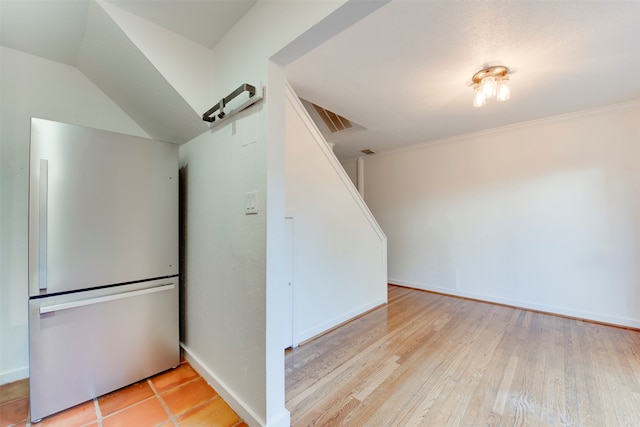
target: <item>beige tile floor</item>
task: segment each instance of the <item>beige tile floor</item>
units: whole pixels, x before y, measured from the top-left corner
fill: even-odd
[[[152,427],[187,427],[194,426],[243,427],[247,426],[217,393],[184,359],[178,367],[84,403],[44,419],[33,426],[42,427],[58,426],[71,427],[116,427],[121,426]],[[0,387],[0,427],[31,426],[29,415],[28,380],[23,380]]]

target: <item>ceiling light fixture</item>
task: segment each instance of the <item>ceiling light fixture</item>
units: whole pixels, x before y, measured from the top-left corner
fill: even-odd
[[[474,107],[481,107],[485,105],[487,99],[494,97],[499,101],[507,101],[510,97],[510,92],[508,72],[508,68],[504,66],[491,66],[483,69],[475,73],[472,78],[474,85],[474,94],[473,103]]]

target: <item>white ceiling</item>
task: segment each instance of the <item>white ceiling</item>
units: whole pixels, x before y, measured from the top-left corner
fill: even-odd
[[[168,82],[96,2],[92,0],[0,0],[0,42],[5,46],[76,67],[109,97],[142,128],[153,138],[183,144],[209,129],[201,117]],[[127,9],[150,21],[165,25],[187,37],[208,47],[214,46],[256,1],[200,1],[182,0],[154,1],[116,1],[110,2]]]
[[[86,25],[89,4],[89,0],[68,1],[22,0],[0,0],[0,40],[2,45],[45,58],[69,65],[75,66],[76,58],[82,42]]]
[[[368,131],[349,133],[336,141],[335,151],[338,156],[352,156],[369,147],[380,151],[400,146],[432,141],[467,133],[600,106],[640,99],[640,1],[452,1],[392,1],[285,68],[288,78],[301,97],[320,105],[365,127]],[[490,99],[482,109],[472,107],[471,76],[486,64],[507,66],[514,71],[511,77],[512,100],[500,104]]]
[[[74,66],[78,52],[84,36],[90,0],[0,0],[0,34],[2,45]],[[235,23],[255,4],[257,0],[106,0],[106,1],[211,49],[218,43]]]
[[[394,0],[297,60],[285,67],[287,76],[300,96],[337,113],[366,128],[334,140],[336,154],[343,157],[356,155],[364,148],[385,149],[436,140],[485,129],[596,107],[640,99],[640,1],[530,1]],[[85,33],[90,0],[0,0],[0,39],[3,45],[75,66]],[[108,0],[113,4],[210,48],[214,46],[256,0]],[[503,64],[512,70],[512,99],[505,103],[488,102],[484,108],[472,108],[471,75],[487,64]]]
[[[194,41],[210,49],[214,48],[217,43],[244,14],[255,4],[257,0],[147,0],[107,0],[111,3]]]

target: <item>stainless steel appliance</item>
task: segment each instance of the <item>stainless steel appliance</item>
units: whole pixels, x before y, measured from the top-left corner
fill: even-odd
[[[51,121],[33,118],[31,124],[29,207],[29,339],[31,420],[36,420],[175,366],[179,363],[178,284],[178,145]]]

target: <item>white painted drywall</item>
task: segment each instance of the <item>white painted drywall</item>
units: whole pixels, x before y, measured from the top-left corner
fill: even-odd
[[[302,35],[314,33],[305,39],[312,43],[336,33],[335,20],[323,21],[345,1],[315,2],[282,2],[260,1],[231,30],[213,51],[212,105],[243,83],[266,84],[266,100],[242,114],[243,119],[235,119],[181,147],[181,163],[188,166],[187,255],[186,324],[184,342],[188,359],[194,362],[249,425],[289,426],[289,414],[284,405],[284,355],[281,345],[284,316],[280,315],[286,276],[284,255],[285,177],[285,81],[281,68],[268,60],[275,53],[288,51],[282,58],[289,59],[303,53],[304,42],[294,43],[290,52],[288,44]],[[243,209],[245,192],[258,190],[258,216],[249,219],[236,212],[236,204]],[[359,1],[337,19],[342,23],[363,17],[357,13]],[[229,148],[239,143],[243,136],[255,134],[256,142],[243,149]],[[209,310],[208,304],[224,303],[225,310]],[[242,270],[235,258],[251,260]],[[363,5],[363,13],[371,12],[371,7]],[[309,30],[320,21],[320,29]],[[242,133],[238,137],[226,128]],[[248,223],[248,230],[236,225]],[[222,256],[227,262],[215,261]]]
[[[349,157],[351,158],[339,159],[339,160],[343,168],[348,176],[351,180],[353,184],[357,187],[358,182],[357,159],[356,157]]]
[[[11,382],[28,376],[28,328],[27,301],[28,293],[27,258],[28,181],[30,118],[37,117],[145,137],[149,136],[92,83],[75,68],[0,46],[2,60],[0,64],[0,141],[1,145],[0,188],[0,384]]]
[[[259,134],[265,127],[261,105],[244,112],[238,117],[182,146],[180,152],[181,179],[185,180],[186,194],[186,265],[180,266],[185,282],[183,290],[184,330],[183,345],[214,377],[215,381],[227,390],[232,390],[238,403],[253,413],[252,417],[264,423],[265,401],[266,267],[266,141]],[[257,192],[257,215],[245,215],[246,196],[247,192]]]
[[[267,418],[271,425],[286,427],[290,426],[290,413],[285,407],[285,386],[284,355],[282,346],[284,334],[291,324],[288,317],[292,315],[290,290],[288,284],[290,274],[291,258],[287,259],[288,246],[289,241],[285,224],[285,164],[286,159],[285,120],[285,87],[286,81],[281,67],[270,61],[268,71],[269,99],[267,105],[267,137],[268,143],[266,156],[267,168],[267,242],[266,253],[267,257],[266,286],[266,367]]]
[[[288,86],[286,113],[286,205],[287,215],[293,217],[293,236],[294,258],[293,284],[294,290],[293,337],[296,344],[313,337],[376,306],[386,303],[387,297],[386,275],[386,238],[359,195],[353,184],[315,126],[292,89]]]
[[[154,65],[163,76],[188,103],[194,111],[201,114],[208,110],[215,103],[210,99],[212,68],[212,51],[197,43],[187,39],[154,23],[141,18],[119,7],[107,2],[101,2],[100,5]]]
[[[389,280],[393,283],[640,328],[640,106],[638,102],[527,123],[366,158],[366,180],[365,199],[387,235],[389,242]]]
[[[284,243],[284,177],[285,143],[284,76],[278,66],[269,65],[268,58],[279,52],[281,61],[293,60],[310,48],[371,11],[373,7],[352,1],[345,13],[332,14],[345,0],[320,2],[260,2],[235,26],[212,53],[214,67],[210,92],[211,106],[241,83],[266,83],[270,91],[266,102],[210,133],[206,133],[181,148],[182,163],[196,165],[187,169],[189,199],[198,209],[188,209],[188,223],[187,260],[187,311],[184,340],[188,358],[221,386],[218,390],[251,425],[288,426],[289,417],[284,405],[284,355],[280,347],[279,302],[278,282],[284,275],[280,253]],[[26,273],[26,203],[24,207],[24,247],[13,246],[11,240],[5,240],[5,230],[20,225],[19,214],[5,207],[5,178],[12,163],[5,155],[5,133],[12,139],[13,131],[4,129],[5,120],[15,120],[11,109],[36,111],[40,108],[53,113],[49,118],[65,121],[66,117],[79,117],[71,122],[134,134],[143,131],[120,112],[124,122],[112,127],[118,108],[110,111],[91,96],[67,84],[67,78],[46,66],[37,65],[28,70],[16,68],[24,74],[24,79],[16,78],[3,49],[3,94],[2,103],[3,137],[2,278],[7,277],[5,266],[14,261],[5,256],[10,250],[24,251],[24,269]],[[144,52],[183,97],[193,104],[205,101],[192,101],[192,88],[170,81],[191,76],[176,69],[167,70],[155,56],[159,52],[139,39],[136,48],[155,52]],[[246,185],[258,192],[258,207],[267,217],[235,218],[235,202],[244,197]],[[244,151],[231,153],[238,157],[216,157],[219,147],[211,149],[209,144],[242,139],[255,133],[257,141]],[[21,334],[3,334],[3,350],[22,349],[19,359],[26,359],[26,310],[24,321],[17,326],[25,331],[22,342],[12,340]],[[223,351],[234,356],[234,360],[212,354],[210,341],[217,338],[234,344]],[[219,298],[229,306],[239,303],[239,311],[222,313],[210,310],[211,298]],[[212,245],[233,259],[227,264],[214,263],[208,252]],[[222,218],[217,225],[229,227],[218,241],[211,242],[201,237],[216,235],[211,218]],[[4,320],[14,313],[14,300],[5,299],[3,294],[2,326],[13,327]],[[225,186],[208,180],[219,176],[209,169],[217,166],[226,171],[233,170],[236,175],[225,175]],[[26,375],[23,366],[11,371],[9,376]],[[35,81],[32,93],[18,91]],[[26,289],[26,278],[24,287],[11,287],[8,292]],[[4,337],[10,338],[11,346],[4,346]],[[235,349],[247,350],[246,354],[233,353]],[[242,261],[247,268],[241,271],[237,267]],[[5,91],[6,85],[13,85],[12,91]],[[48,73],[51,78],[43,78],[40,73]],[[210,263],[220,268],[212,272]],[[217,204],[229,200],[233,205]],[[102,40],[108,49],[110,40]],[[209,159],[205,167],[200,159]],[[2,354],[3,372],[6,359]],[[210,287],[220,292],[211,294]],[[67,72],[80,76],[76,70]],[[11,232],[10,238],[20,234]]]

